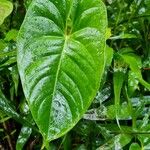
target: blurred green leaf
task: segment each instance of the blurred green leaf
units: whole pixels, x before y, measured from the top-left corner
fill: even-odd
[[[144,150],[149,150],[150,148],[150,134],[144,135],[146,134],[141,135],[143,134],[139,135],[138,136],[138,140],[140,141],[141,145],[141,146],[143,149]]]
[[[9,57],[12,57],[16,55],[16,51],[14,50],[15,51],[2,52],[1,51],[0,56],[1,60],[3,58]]]
[[[99,125],[107,130],[107,132],[113,136],[115,136],[112,134],[121,134],[119,133],[124,134],[122,133],[126,134],[129,134],[133,132],[131,131],[133,131],[131,126],[126,125],[122,125],[121,127],[121,131],[120,129],[116,123],[109,123],[105,124],[99,124]]]
[[[83,144],[81,145],[80,145],[74,150],[87,150],[86,146]]]
[[[16,63],[16,57],[12,57],[8,59],[2,64],[0,64],[0,67],[3,67],[12,65]]]
[[[107,45],[106,46],[106,56],[105,54],[106,60],[106,68],[107,68],[111,65],[113,57],[113,49]]]
[[[4,0],[0,0],[0,26],[4,21],[4,19],[8,16],[9,16],[13,9],[13,5],[10,1]]]
[[[10,119],[10,117],[4,117],[6,118],[0,117],[1,118],[3,119],[0,119],[0,123],[2,123]]]
[[[131,116],[130,109],[127,103],[125,103],[121,104],[118,108],[117,113],[118,111],[117,118],[120,120],[127,120],[131,119]],[[116,115],[116,106],[115,105],[111,105],[107,107],[107,118],[110,119],[115,119]]]
[[[96,150],[110,150],[113,149],[111,150],[117,149],[115,150],[120,150],[130,142],[132,138],[132,136],[123,134],[120,134],[116,136],[103,145]]]
[[[62,136],[62,140],[63,148],[64,150],[68,150],[71,149],[71,137],[69,133],[67,133],[63,138]]]
[[[5,130],[0,128],[0,132],[5,132],[3,131]]]
[[[19,77],[18,70],[17,66],[13,66],[12,69],[11,73],[12,75],[12,80],[14,84],[15,89],[15,93],[17,97],[18,88],[19,82]]]
[[[3,40],[8,41],[12,41],[10,40],[16,41],[17,35],[18,35],[18,31],[15,29],[11,29],[6,35],[5,39]]]
[[[90,109],[84,114],[83,118],[87,120],[91,120],[95,121],[98,120],[96,121],[100,120],[103,121],[101,120],[106,120],[107,118],[106,119],[107,110],[105,106],[101,104],[99,108],[94,109]]]
[[[142,150],[139,144],[135,143],[132,143],[129,149],[130,150]]]
[[[145,105],[150,105],[150,96],[146,95],[148,96],[135,97],[131,98],[132,105],[135,107],[135,106],[138,107],[143,104],[140,103],[143,103]]]
[[[124,39],[132,39],[130,38],[134,39],[138,38],[136,35],[132,34],[123,33],[117,36],[111,37],[109,39],[113,40]]]
[[[111,95],[111,89],[112,91],[111,86],[110,84],[106,84],[106,86],[105,84],[102,90],[98,91],[97,96],[96,96],[94,101],[92,102],[95,103],[100,103],[100,104],[107,100]]]
[[[0,54],[1,52],[7,45],[4,40],[0,39]]]

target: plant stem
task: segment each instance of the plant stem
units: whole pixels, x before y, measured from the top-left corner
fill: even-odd
[[[7,134],[8,128],[7,130],[7,126],[5,122],[3,122],[3,126],[6,131],[6,134],[5,132],[7,140],[10,150],[14,150],[13,147],[13,145],[11,141],[11,137]]]

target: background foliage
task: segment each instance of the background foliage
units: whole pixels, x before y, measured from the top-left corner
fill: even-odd
[[[109,27],[107,31],[107,60],[105,74],[101,83],[103,88],[99,90],[89,109],[82,119],[68,134],[61,138],[50,143],[51,149],[63,149],[67,150],[71,149],[80,150],[100,150],[121,149],[150,150],[150,124],[149,120],[150,110],[149,106],[150,104],[150,47],[150,0],[104,0],[107,7]],[[6,10],[7,15],[2,17],[6,19],[0,26],[0,149],[15,149],[19,150],[24,149],[40,149],[43,143],[42,138],[37,129],[31,115],[23,93],[18,73],[16,62],[16,40],[17,34],[31,0],[15,0],[10,1],[13,5],[13,12]],[[5,2],[0,0],[0,4]]]

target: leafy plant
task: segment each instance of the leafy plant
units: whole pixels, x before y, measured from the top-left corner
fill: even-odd
[[[101,77],[104,70],[105,56],[105,35],[107,25],[106,16],[106,11],[103,3],[98,0],[87,1],[51,1],[45,0],[41,1],[37,0],[30,5],[23,24],[20,30],[18,38],[18,62],[19,70],[25,95],[34,119],[36,122],[46,142],[48,142],[63,135],[75,125],[83,115],[91,103],[98,89]]]
[[[146,150],[150,149],[150,122],[149,118],[150,114],[150,45],[149,41],[150,15],[150,0],[96,0],[92,1],[88,0],[26,0],[22,1],[18,0],[0,0],[0,11],[4,3],[12,5],[6,8],[5,12],[9,12],[4,18],[4,13],[0,13],[3,18],[0,27],[0,149],[20,150],[21,149],[44,149],[85,150],[118,149],[122,150],[131,149],[142,149]],[[64,71],[70,76],[65,77]],[[106,8],[108,17],[106,19]]]

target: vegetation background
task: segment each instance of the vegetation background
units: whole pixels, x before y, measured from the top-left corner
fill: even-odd
[[[107,62],[105,70],[105,74],[101,83],[103,88],[99,89],[98,93],[89,109],[80,122],[68,133],[63,137],[51,143],[51,149],[62,150],[60,149],[69,150],[115,150],[113,149],[120,150],[150,150],[150,101],[150,20],[150,0],[103,0],[107,8],[108,16],[107,45],[106,51],[107,53]],[[0,97],[0,150],[19,150],[23,149],[32,150],[37,150],[42,148],[42,138],[35,125],[24,96],[18,73],[16,61],[16,40],[17,34],[31,0],[9,0],[13,5],[13,10],[10,4],[6,9],[9,16],[0,14]],[[0,12],[1,14],[2,7],[1,3],[6,0],[0,0]],[[3,23],[2,18],[5,19]]]

